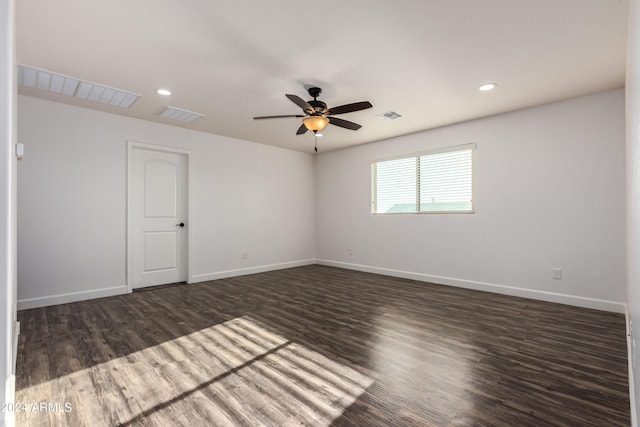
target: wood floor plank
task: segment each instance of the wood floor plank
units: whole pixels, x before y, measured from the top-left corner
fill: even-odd
[[[26,411],[16,414],[19,426],[295,426],[625,426],[630,425],[625,320],[618,314],[315,265],[189,285],[179,284],[146,289],[132,294],[18,312],[21,323],[17,379],[17,401],[28,403]],[[70,412],[55,406],[42,411],[31,410],[30,403],[70,403]]]

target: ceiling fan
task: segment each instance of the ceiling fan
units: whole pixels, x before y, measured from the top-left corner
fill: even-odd
[[[310,87],[307,91],[314,100],[305,101],[297,95],[286,94],[285,96],[301,108],[305,114],[303,115],[283,115],[254,117],[254,119],[260,119],[283,118],[293,117],[302,118],[302,123],[295,134],[299,135],[304,134],[309,130],[316,134],[324,129],[329,124],[352,130],[357,130],[361,128],[359,124],[332,116],[342,114],[363,110],[372,107],[371,103],[367,101],[359,102],[328,108],[326,103],[316,100],[323,90],[318,87]]]

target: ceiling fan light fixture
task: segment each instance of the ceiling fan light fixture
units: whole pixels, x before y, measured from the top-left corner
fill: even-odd
[[[308,130],[315,132],[322,131],[326,127],[329,122],[328,118],[321,116],[307,116],[302,119],[303,123]]]

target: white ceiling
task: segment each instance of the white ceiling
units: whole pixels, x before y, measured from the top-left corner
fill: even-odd
[[[20,0],[16,2],[17,62],[142,95],[129,110],[20,86],[23,94],[203,131],[312,153],[313,134],[295,135],[301,119],[252,120],[258,115],[300,114],[301,110],[284,96],[287,92],[309,100],[305,87],[316,85],[324,89],[320,98],[330,106],[368,100],[374,108],[339,116],[364,126],[357,132],[329,125],[318,143],[321,152],[414,132],[502,112],[624,86],[628,0],[413,0],[391,1],[376,0],[324,1],[276,0],[262,1],[166,0]],[[206,116],[192,123],[174,122],[156,115],[167,105],[201,113]],[[404,116],[397,120],[382,120],[375,115],[394,110]],[[479,92],[478,85],[496,81],[498,88],[490,92]],[[155,93],[156,88],[169,88],[174,94],[166,98]]]

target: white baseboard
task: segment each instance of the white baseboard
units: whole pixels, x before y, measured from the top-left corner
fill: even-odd
[[[15,375],[16,371],[17,364],[18,344],[19,337],[20,333],[20,322],[15,320],[13,327],[13,331],[12,352],[12,356],[11,373]]]
[[[638,412],[638,402],[636,401],[635,384],[634,380],[635,376],[633,365],[634,356],[632,342],[632,333],[630,325],[630,317],[627,309],[625,311],[626,331],[628,355],[627,357],[628,361],[628,370],[629,392],[630,401],[631,421],[632,427],[638,427],[638,420],[637,416]]]
[[[18,310],[22,310],[81,301],[129,293],[128,287],[124,284],[123,286],[76,292],[47,296],[32,298],[18,300],[17,305]],[[277,270],[315,264],[315,259],[304,260],[239,269],[203,274],[193,275],[188,283],[196,283],[211,280]]]
[[[0,420],[0,427],[15,427],[15,414],[12,412],[8,411],[4,411],[5,412],[2,412],[3,416]]]
[[[625,313],[626,305],[620,302],[588,298],[564,294],[541,291],[483,282],[432,275],[377,267],[336,261],[317,259],[316,264],[372,273],[415,280],[470,289],[490,292],[539,300],[570,305],[587,308],[619,313]]]
[[[246,275],[278,270],[315,264],[317,260],[313,259],[308,259],[306,260],[302,260],[283,263],[266,265],[246,268],[222,271],[220,272],[200,274],[192,275],[189,283],[195,283],[226,278]]]
[[[4,403],[15,403],[15,374],[10,374],[6,380],[4,385]],[[4,426],[9,427],[15,427],[15,411],[4,411],[4,410],[0,412],[0,427]]]
[[[34,298],[22,299],[17,301],[17,308],[20,310],[35,308],[81,301],[111,296],[125,294],[129,292],[126,285],[121,286],[85,291],[74,292],[48,296]]]
[[[528,289],[476,281],[424,274],[337,261],[317,259],[307,259],[296,261],[209,273],[192,275],[188,283],[194,283],[296,267],[317,264],[384,275],[459,287],[558,303],[619,313],[625,313],[626,307],[624,303]],[[127,285],[115,287],[18,300],[18,310],[29,309],[124,294],[128,293]]]

